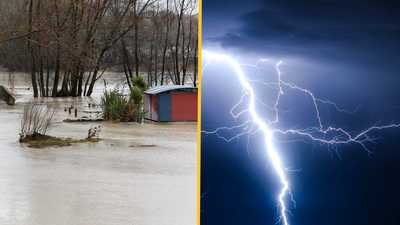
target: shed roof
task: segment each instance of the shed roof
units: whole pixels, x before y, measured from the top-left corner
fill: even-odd
[[[153,87],[148,90],[143,92],[145,94],[149,94],[153,95],[168,91],[178,89],[185,89],[183,88],[190,89],[197,89],[197,87],[186,86],[178,85],[160,85],[162,86],[157,86]]]

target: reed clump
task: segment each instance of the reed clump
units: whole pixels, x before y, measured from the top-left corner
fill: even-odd
[[[139,86],[133,86],[130,90],[129,96],[128,98],[119,92],[117,88],[113,90],[105,91],[101,99],[101,107],[103,112],[103,116],[105,120],[116,122],[141,122],[144,118],[147,112],[144,108],[143,93],[143,89]],[[148,86],[143,86],[146,88]]]

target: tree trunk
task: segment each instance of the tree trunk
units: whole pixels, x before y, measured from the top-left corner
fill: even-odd
[[[123,64],[125,76],[126,76],[127,83],[130,89],[131,89],[130,79],[128,74],[127,69],[125,62]]]
[[[31,39],[29,35],[28,37],[28,48],[30,56],[31,70],[31,77],[32,85],[34,93],[34,97],[38,97],[38,92],[36,80],[36,76],[35,59],[32,46],[31,45],[30,41]],[[33,0],[30,0],[29,5],[29,13],[28,28],[28,32],[31,32],[32,30],[32,20],[33,14],[32,10],[33,6]]]
[[[39,68],[39,84],[41,97],[45,97],[44,83],[43,70],[43,57],[42,59],[43,55],[41,53],[41,48],[39,44],[38,48],[38,52]]]
[[[190,57],[190,48],[192,36],[192,16],[190,12],[189,25],[189,31],[187,47],[186,51],[187,53],[187,57],[184,56],[185,54],[185,50],[184,52],[185,46],[183,42],[182,48],[183,48],[182,52],[183,56],[182,56],[183,60],[182,62],[183,64],[182,69],[183,73],[182,84],[186,83],[185,82],[186,74]],[[185,36],[183,31],[183,38],[185,41]],[[183,27],[182,30],[184,31]]]
[[[138,78],[139,74],[139,67],[138,50],[138,27],[139,26],[135,25],[134,29],[135,33],[134,31],[135,48],[135,69],[136,75]]]
[[[67,97],[69,95],[68,90],[68,84],[70,71],[67,69],[65,69],[63,80],[62,87],[60,91],[58,96],[63,97]]]
[[[50,71],[49,64],[49,60],[47,57],[46,64],[46,87],[45,89],[46,93],[46,97],[50,96],[49,95],[48,93],[49,91],[49,83]]]
[[[129,66],[129,61],[127,52],[124,40],[123,41],[123,37],[121,40],[122,55],[123,57],[123,63],[124,71],[129,88],[131,88],[130,79],[132,77],[132,73]],[[128,76],[128,72],[129,70],[129,74]]]
[[[165,84],[164,83],[164,77],[165,63],[166,53],[168,42],[169,27],[169,0],[167,0],[166,5],[167,5],[166,12],[166,22],[167,26],[165,38],[165,43],[163,51],[162,61],[161,78],[161,85]]]
[[[151,71],[152,62],[153,52],[153,44],[151,44],[150,51],[150,58],[148,70],[148,83],[150,87],[152,86]]]
[[[32,85],[34,93],[34,97],[38,97],[38,90],[36,80],[36,74],[35,59],[32,48],[30,45],[30,43],[28,40],[28,47],[30,55],[31,71],[31,77]]]
[[[155,85],[153,86],[157,86],[158,74],[158,69],[157,71],[158,65],[158,56],[157,58],[158,54],[158,52],[157,50],[155,55],[154,62],[154,71],[155,69],[154,74],[154,79]]]
[[[135,17],[134,31],[135,51],[135,69],[136,75],[138,78],[139,74],[139,68],[138,51],[138,24],[137,11],[136,9],[137,5],[137,1],[135,1],[134,4],[134,15]]]
[[[167,44],[168,38],[166,38],[166,41],[163,52],[162,61],[161,77],[161,85],[165,84],[164,83],[164,76],[165,64],[166,52],[167,48]]]
[[[91,75],[91,71],[90,71],[86,81],[85,84],[84,92],[83,95],[86,96],[87,85],[88,85]]]
[[[79,74],[78,89],[78,96],[82,96],[82,92],[83,80],[84,70],[84,66],[81,66],[80,72]]]
[[[100,68],[100,65],[103,60],[105,52],[109,49],[107,48],[103,48],[99,55],[98,59],[97,60],[93,74],[92,79],[90,83],[88,91],[86,95],[86,96],[90,96],[92,94],[94,85],[98,78],[97,77],[98,72]]]
[[[129,56],[127,51],[125,42],[123,38],[121,40],[123,55],[124,61],[126,65],[127,69],[128,73],[129,71],[129,76],[132,77],[133,77],[133,76],[130,66]]]
[[[79,66],[76,65],[80,63],[74,60],[73,65],[74,65],[71,71],[71,95],[72,97],[76,97],[77,95],[77,89],[79,73]]]
[[[178,55],[179,49],[179,41],[181,25],[184,11],[184,8],[185,0],[182,0],[180,10],[178,17],[177,38],[176,36],[175,50],[176,54],[175,55],[175,60],[176,68],[175,66],[176,76],[176,84],[179,85],[181,84],[180,77],[179,60],[179,53]]]
[[[181,51],[182,57],[181,55],[182,59],[182,85],[184,85],[185,78],[186,72],[185,57],[186,59],[185,54],[185,29],[183,24],[182,27],[182,42]]]
[[[196,87],[197,85],[196,81],[197,69],[197,59],[198,59],[197,55],[198,41],[197,41],[195,45],[194,54],[193,61],[194,59],[194,75],[193,86]]]
[[[56,57],[55,62],[56,60],[55,71],[54,80],[53,84],[52,97],[56,97],[58,93],[58,88],[60,69],[60,65],[61,49],[61,45],[59,42],[57,45]],[[56,18],[57,28],[60,28],[60,23],[59,12],[57,2],[57,0],[55,0],[54,3],[54,4],[56,11]],[[56,34],[57,38],[57,40],[59,40],[60,36],[58,31]]]
[[[52,94],[52,97],[56,97],[58,92],[59,75],[60,73],[60,53],[61,55],[60,49],[60,45],[59,43],[57,47],[56,60],[56,65],[54,78]]]

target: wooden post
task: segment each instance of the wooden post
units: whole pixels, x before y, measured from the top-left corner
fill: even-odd
[[[75,108],[75,117],[77,117],[77,108]]]
[[[71,114],[71,108],[69,108],[69,114]]]

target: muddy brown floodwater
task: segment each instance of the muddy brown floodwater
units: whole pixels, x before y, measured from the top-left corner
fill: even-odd
[[[73,143],[70,147],[37,149],[31,148],[18,142],[19,123],[23,111],[23,107],[32,95],[32,90],[25,90],[29,83],[29,77],[23,74],[16,74],[14,79],[16,104],[12,106],[0,104],[0,224],[43,224],[158,224],[185,225],[196,224],[197,206],[197,124],[184,123],[168,125],[148,124],[134,125],[97,122],[65,123],[61,121],[71,116],[62,109],[72,105],[78,109],[78,116],[82,116],[88,103],[98,103],[103,89],[103,82],[97,84],[93,97],[67,98],[58,98],[60,106],[57,121],[48,134],[57,137],[85,138],[90,127],[99,124],[103,125],[100,137],[105,139],[97,143]],[[121,80],[118,75],[109,75],[106,79],[111,87]],[[8,85],[8,73],[0,73],[0,84]],[[152,147],[138,147],[141,145],[156,145]]]

